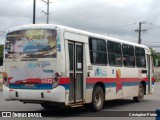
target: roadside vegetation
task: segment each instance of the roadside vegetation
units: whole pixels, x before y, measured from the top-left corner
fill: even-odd
[[[151,47],[150,50],[151,48],[152,59],[153,57],[154,71],[154,76],[156,79],[156,81],[160,81],[160,53],[156,53]]]

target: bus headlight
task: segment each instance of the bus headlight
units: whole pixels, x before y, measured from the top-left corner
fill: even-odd
[[[3,73],[3,83],[5,86],[9,86],[9,83],[8,78],[6,73]]]
[[[61,73],[56,72],[55,75],[56,76],[53,81],[53,86],[52,87],[54,88],[58,86],[60,77],[61,77]]]

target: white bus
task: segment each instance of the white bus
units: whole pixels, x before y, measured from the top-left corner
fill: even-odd
[[[58,25],[36,25],[25,25],[9,29],[6,36],[5,47],[5,60],[4,58],[5,72],[3,75],[3,91],[5,100],[17,100],[26,103],[36,103],[40,104],[45,108],[56,108],[61,106],[68,107],[73,107],[84,106],[85,104],[89,104],[93,111],[99,111],[103,106],[105,100],[120,99],[129,97],[133,97],[134,101],[139,102],[143,100],[143,96],[153,92],[154,82],[152,67],[152,63],[151,52],[149,48],[143,45],[125,41],[88,32]]]

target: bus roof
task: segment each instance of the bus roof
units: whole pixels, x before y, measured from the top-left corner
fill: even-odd
[[[64,31],[69,32],[75,33],[91,37],[93,37],[101,39],[109,40],[122,43],[125,44],[134,45],[132,46],[142,47],[146,49],[150,49],[148,47],[144,45],[131,42],[124,40],[119,39],[106,36],[97,34],[95,33],[85,31],[73,28],[60,25],[52,24],[28,24],[26,25],[20,26],[12,28],[11,28],[6,32],[10,32],[20,30],[27,29],[31,29],[36,28],[34,29],[38,28],[45,29],[49,28],[52,29],[50,28],[58,29],[56,28],[64,29]]]

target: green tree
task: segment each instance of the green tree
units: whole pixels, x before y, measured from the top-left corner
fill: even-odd
[[[153,59],[154,67],[155,65],[157,57],[158,58],[156,53],[155,52],[152,48],[150,48],[152,57]]]
[[[153,59],[154,67],[156,64],[156,58],[158,61],[158,66],[160,66],[160,55],[157,53],[151,48],[150,47],[152,57]]]

